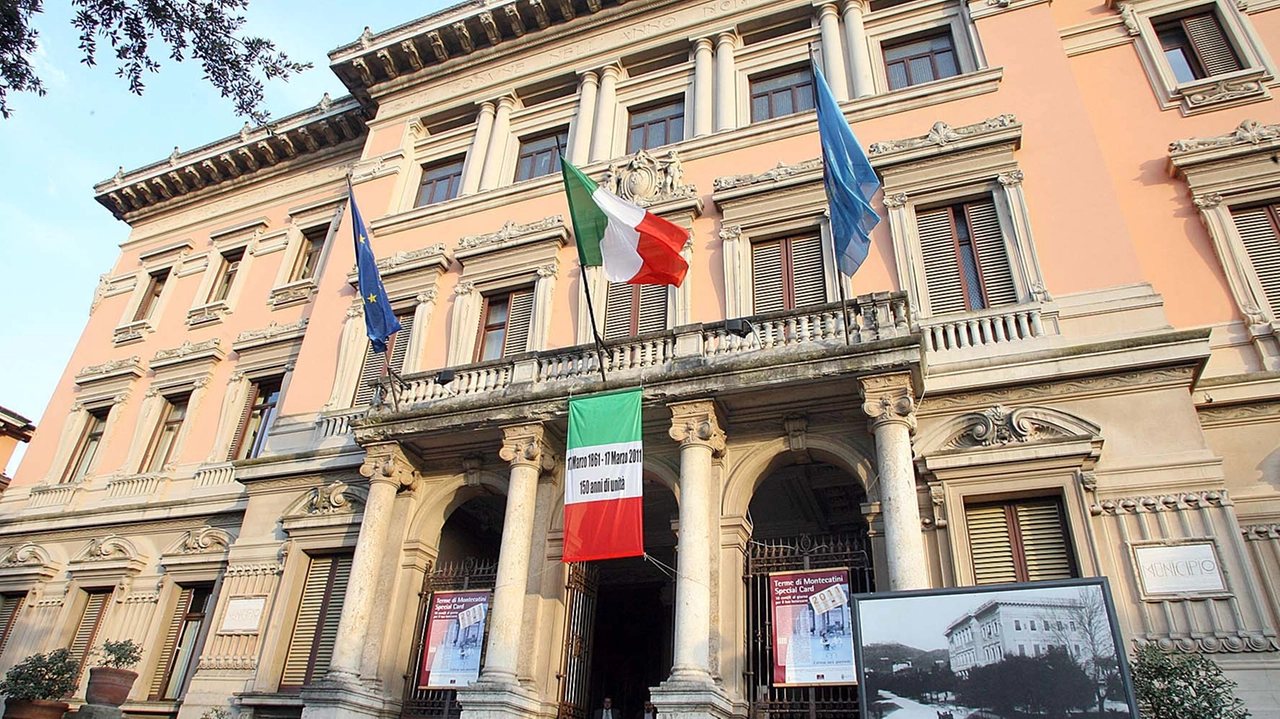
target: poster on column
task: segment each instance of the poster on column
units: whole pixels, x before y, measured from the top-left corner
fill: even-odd
[[[418,689],[450,688],[468,685],[478,679],[491,595],[490,591],[450,591],[434,593],[424,632],[423,653],[418,680]]]
[[[775,573],[770,575],[769,583],[773,630],[773,685],[844,685],[857,683],[854,656],[854,646],[849,587],[849,573],[845,568]]]

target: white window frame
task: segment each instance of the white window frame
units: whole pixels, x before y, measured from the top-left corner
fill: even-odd
[[[1130,2],[1111,1],[1113,9],[1121,15],[1126,31],[1135,38],[1138,56],[1163,110],[1179,109],[1184,116],[1271,99],[1269,86],[1275,84],[1276,66],[1252,24],[1236,3],[1228,0],[1134,0]],[[1214,11],[1244,68],[1238,71],[1179,84],[1166,59],[1154,25],[1167,16],[1186,13],[1201,8]]]
[[[347,199],[345,195],[289,210],[285,232],[284,253],[268,301],[273,310],[309,302],[316,290],[345,213]],[[307,241],[304,232],[320,226],[326,226],[325,243],[312,278],[296,279],[300,261],[306,250]],[[268,238],[264,237],[255,249],[255,256],[263,256]]]
[[[149,334],[154,332],[172,297],[180,271],[185,265],[199,259],[187,259],[194,246],[191,241],[187,240],[142,254],[139,258],[140,269],[135,272],[132,294],[122,317],[113,334],[113,344],[120,346],[143,340]],[[152,276],[167,269],[168,274],[165,285],[148,317],[140,320],[133,320],[149,289]]]
[[[872,71],[876,94],[918,92],[920,87],[949,81],[985,68],[986,64],[976,32],[961,3],[954,0],[935,0],[925,3],[908,3],[869,13],[865,16],[866,40],[870,47]],[[884,44],[892,45],[910,37],[932,34],[944,29],[950,34],[956,55],[959,72],[957,76],[909,86],[890,91],[884,54]]]
[[[460,185],[459,194],[450,200],[432,205],[418,206],[417,199],[424,168],[442,160],[454,157],[463,157],[463,178],[467,175],[469,165],[473,162],[472,145],[478,131],[478,122],[473,122],[431,136],[419,120],[415,119],[409,123],[402,143],[404,160],[403,165],[408,171],[401,172],[397,187],[393,192],[394,203],[392,208],[404,212],[442,207],[458,201],[467,196]],[[483,163],[483,148],[479,148],[481,152],[477,159]],[[477,174],[482,168],[475,168]]]
[[[212,325],[221,322],[224,316],[231,313],[238,303],[251,271],[257,242],[264,236],[268,223],[264,217],[210,233],[210,248],[206,254],[207,262],[201,284],[197,290],[193,306],[188,310],[186,324],[191,327]],[[226,253],[243,250],[237,273],[226,298],[222,300],[212,300],[211,295],[224,270]]]

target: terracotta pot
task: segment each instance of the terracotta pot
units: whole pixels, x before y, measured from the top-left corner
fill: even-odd
[[[131,670],[107,667],[92,667],[85,697],[87,703],[117,707],[124,703],[127,699],[133,684],[139,674]]]
[[[6,706],[3,719],[61,719],[69,707],[68,703],[59,701],[37,700],[24,700],[10,697],[6,701]]]

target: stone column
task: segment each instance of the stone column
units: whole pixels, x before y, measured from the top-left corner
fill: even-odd
[[[507,95],[498,100],[493,126],[485,156],[480,182],[480,190],[488,190],[496,188],[500,180],[499,175],[502,169],[510,136],[510,116],[516,104],[514,97]]]
[[[718,36],[716,42],[715,67],[715,115],[714,122],[715,132],[736,128],[737,110],[736,93],[737,85],[735,63],[735,51],[737,36],[733,31],[725,31]]]
[[[569,142],[568,155],[570,162],[578,166],[586,164],[589,160],[590,146],[595,124],[596,107],[600,79],[597,72],[592,69],[582,73],[579,88],[579,99],[573,135]]]
[[[848,51],[854,96],[860,98],[874,93],[874,85],[870,55],[863,18],[864,12],[864,0],[844,0],[844,14],[846,41]]]
[[[714,105],[713,70],[714,42],[709,38],[698,38],[694,45],[694,96],[693,133],[695,137],[704,136],[711,133],[713,128],[713,111]]]
[[[849,99],[848,81],[846,73],[845,60],[839,29],[839,16],[835,3],[825,3],[818,8],[818,15],[822,47],[823,69],[829,84],[837,101],[845,101]]]
[[[482,171],[486,159],[486,155],[493,129],[496,109],[493,101],[485,101],[481,105],[477,120],[476,133],[468,151],[461,180],[461,195],[468,195],[473,194],[479,190]]]
[[[530,559],[537,487],[539,476],[555,467],[555,460],[546,440],[544,427],[538,423],[503,427],[504,438],[500,456],[510,463],[510,476],[485,663],[480,681],[487,684],[515,685],[517,681],[517,664],[519,657],[519,644]]]
[[[621,76],[621,68],[614,63],[603,68],[600,72],[601,77],[594,122],[590,158],[592,162],[610,159],[613,155],[613,141],[615,118],[617,106],[616,91],[617,82]]]
[[[885,536],[890,591],[929,588],[910,437],[916,425],[911,374],[903,372],[866,377],[860,380],[864,401],[863,408],[875,437],[881,510]]]
[[[369,488],[329,669],[326,678],[343,683],[357,683],[372,612],[377,611],[375,604],[379,565],[396,553],[387,546],[388,528],[396,495],[402,487],[412,486],[418,476],[398,443],[367,447],[368,455],[359,472],[369,478]]]

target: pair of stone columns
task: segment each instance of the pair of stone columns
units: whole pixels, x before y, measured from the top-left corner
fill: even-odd
[[[599,70],[588,70],[580,74],[576,119],[568,142],[567,157],[575,166],[612,158],[617,106],[617,85],[622,75],[622,68],[616,64],[610,64]]]
[[[842,42],[840,31],[840,10],[834,2],[824,3],[817,8],[823,52],[823,70],[837,100],[842,101],[850,99],[850,87],[854,97],[863,97],[874,93],[874,87],[870,55],[863,18],[865,0],[843,0],[844,37]]]

